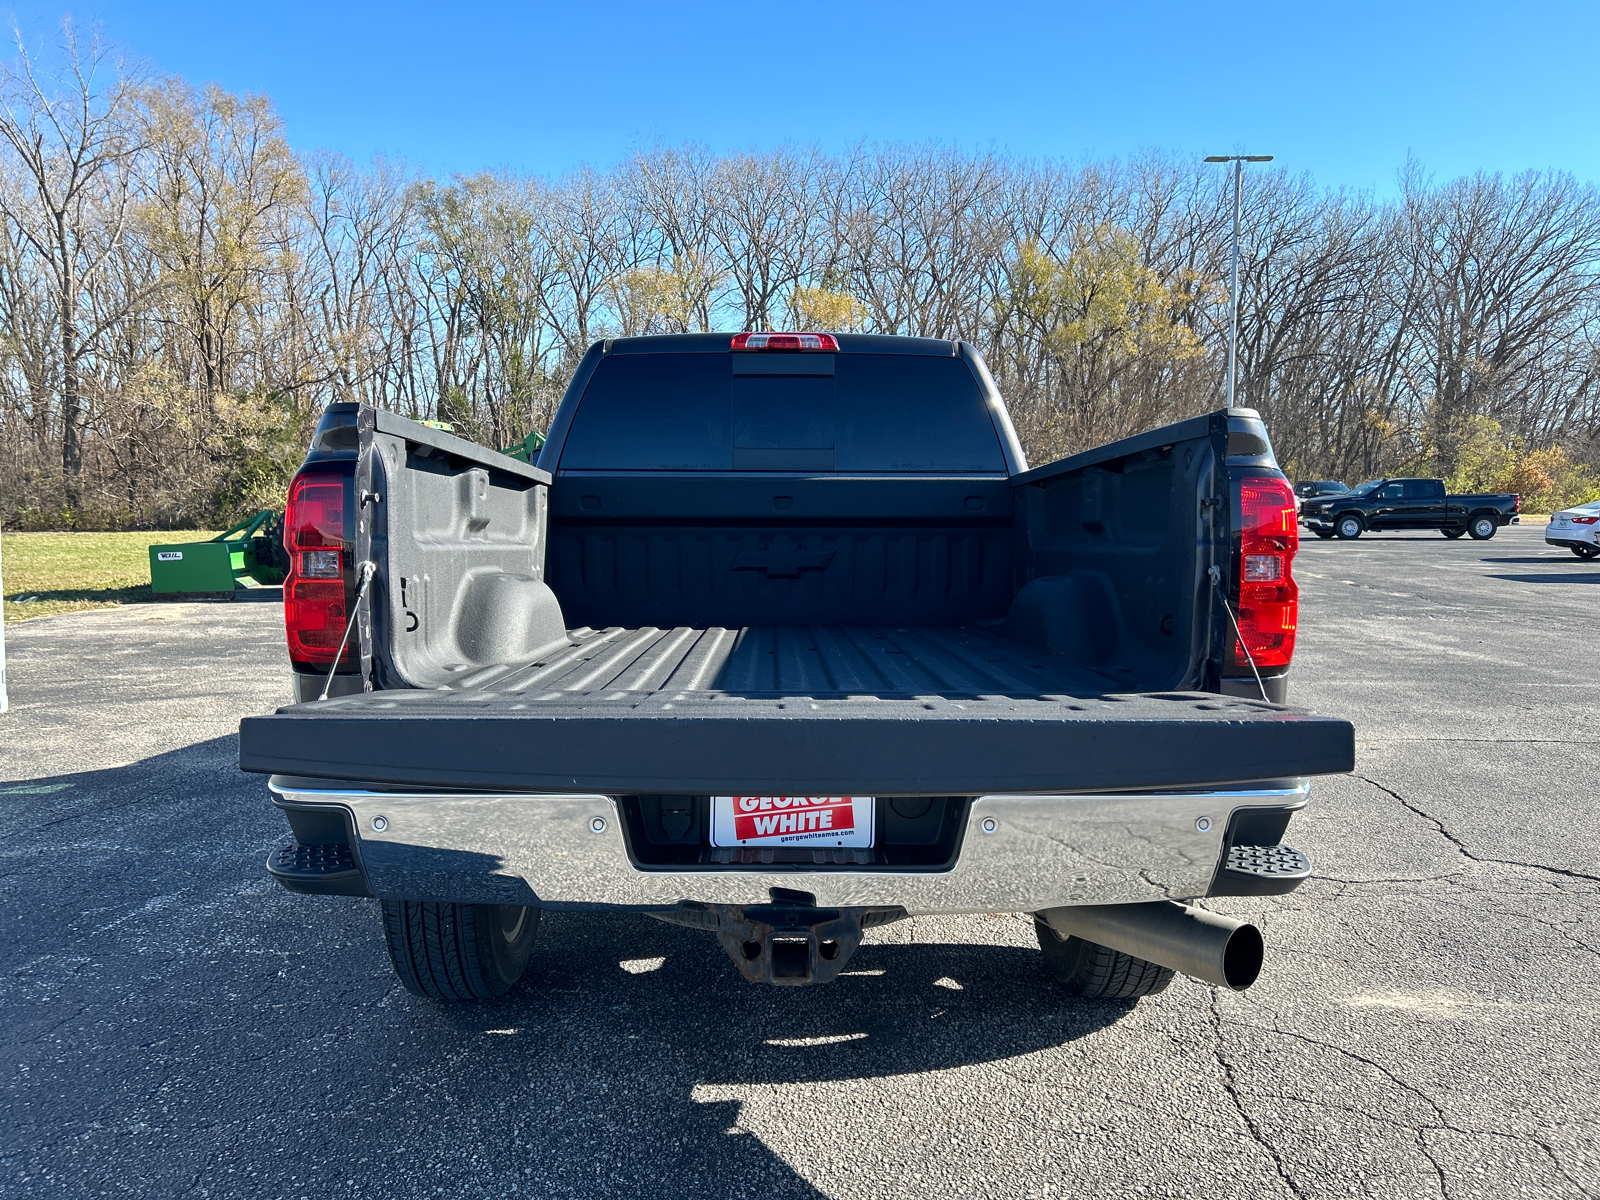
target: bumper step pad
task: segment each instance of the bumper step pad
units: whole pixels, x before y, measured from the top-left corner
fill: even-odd
[[[1270,846],[1235,845],[1229,849],[1225,869],[1267,879],[1307,878],[1311,871],[1311,862],[1305,854],[1286,845],[1279,844]]]
[[[369,890],[348,843],[300,843],[291,835],[282,839],[268,857],[266,870],[286,890],[307,894],[369,896]]]
[[[1311,875],[1312,865],[1307,855],[1287,845],[1235,845],[1229,848],[1217,885],[1212,890],[1212,895],[1263,895],[1282,894],[1291,891]]]

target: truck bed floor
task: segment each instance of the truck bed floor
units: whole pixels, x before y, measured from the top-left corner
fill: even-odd
[[[623,693],[685,692],[759,697],[782,696],[833,698],[853,696],[1029,697],[1094,695],[1118,689],[1117,675],[1072,668],[982,627],[797,626],[785,625],[729,629],[584,629],[571,631],[575,644],[548,659],[528,666],[480,671],[459,681],[462,688],[488,688],[502,694]]]

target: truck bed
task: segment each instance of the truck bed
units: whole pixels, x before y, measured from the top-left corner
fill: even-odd
[[[476,671],[447,688],[386,691],[294,706],[241,723],[241,766],[248,770],[415,787],[602,793],[943,795],[1203,786],[1347,770],[1354,752],[1349,723],[1265,703],[1198,692],[1125,694],[1108,675],[1036,652],[989,627],[776,626],[740,629],[573,629],[569,646],[532,664]]]
[[[1105,691],[1116,675],[1074,669],[1004,637],[992,627],[760,626],[737,629],[584,629],[569,631],[574,645],[542,662],[516,669],[494,668],[463,681],[463,685],[521,694],[691,692],[725,696],[788,696],[817,698],[862,695],[886,698],[938,695],[947,697],[1089,695]]]

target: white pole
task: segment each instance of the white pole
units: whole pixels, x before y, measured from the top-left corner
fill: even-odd
[[[1234,194],[1232,247],[1230,281],[1230,332],[1228,350],[1227,383],[1227,407],[1235,407],[1235,388],[1237,353],[1238,313],[1238,264],[1241,212],[1242,159],[1234,158]]]

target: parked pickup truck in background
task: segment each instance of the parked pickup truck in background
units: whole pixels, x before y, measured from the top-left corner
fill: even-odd
[[[1302,481],[1294,484],[1294,492],[1298,499],[1300,510],[1303,511],[1305,504],[1309,501],[1324,497],[1348,493],[1351,489],[1341,481],[1321,480],[1323,481]]]
[[[501,994],[528,963],[541,909],[630,910],[712,933],[748,980],[794,986],[834,979],[869,928],[922,913],[1032,912],[1046,966],[1072,995],[1129,998],[1160,990],[1176,971],[1240,989],[1261,969],[1260,932],[1189,903],[1207,897],[1286,893],[1310,873],[1308,859],[1282,842],[1314,776],[1353,768],[1350,724],[1283,706],[1297,630],[1295,499],[1254,410],[1220,410],[1030,470],[982,358],[965,342],[858,335],[702,335],[614,339],[592,346],[574,374],[536,467],[374,408],[332,407],[289,494],[286,623],[299,703],[241,723],[241,766],[263,774],[291,829],[267,868],[290,891],[377,897],[392,963],[406,988],[437,999]]]
[[[1477,540],[1489,540],[1501,526],[1519,522],[1520,496],[1513,494],[1483,494],[1449,495],[1440,479],[1411,478],[1370,480],[1343,494],[1303,501],[1300,510],[1301,522],[1318,537],[1353,539],[1368,531],[1436,529],[1452,540],[1466,534]]]

